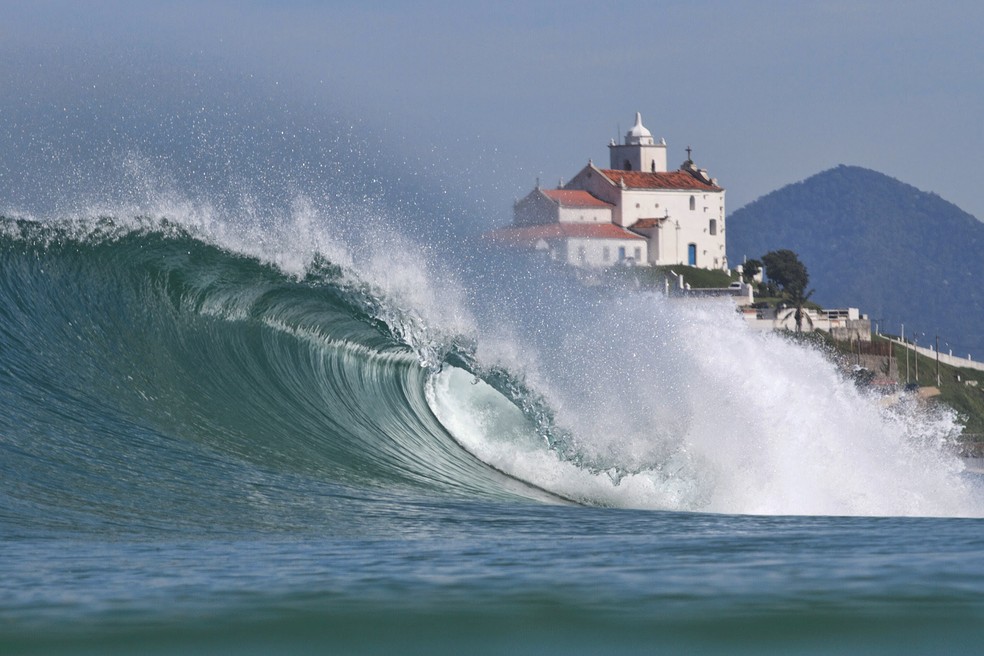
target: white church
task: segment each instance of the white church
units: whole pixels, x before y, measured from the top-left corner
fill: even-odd
[[[565,185],[556,189],[542,189],[539,185],[528,195],[514,204],[514,226],[490,233],[493,242],[544,251],[554,260],[575,266],[600,268],[620,264],[667,265],[682,264],[701,268],[727,270],[725,235],[725,190],[702,169],[698,169],[690,157],[676,171],[667,171],[666,139],[655,140],[637,112],[634,126],[627,132],[622,144],[610,142],[610,168],[597,168],[591,161]]]

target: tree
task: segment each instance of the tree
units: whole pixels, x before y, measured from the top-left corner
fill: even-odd
[[[806,268],[792,250],[783,249],[766,253],[761,259],[765,267],[768,278],[777,284],[782,293],[789,296],[802,295],[805,291],[809,278]]]
[[[812,295],[815,290],[806,291],[809,280],[809,276],[805,266],[793,251],[787,249],[775,250],[762,256],[761,260],[765,268],[767,277],[778,286],[783,297],[796,308],[795,320],[797,333],[801,331],[803,314],[803,306]]]

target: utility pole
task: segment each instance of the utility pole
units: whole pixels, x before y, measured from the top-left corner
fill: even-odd
[[[906,383],[909,384],[910,382],[909,356],[909,350],[907,342],[905,341],[904,324],[903,322],[902,327],[902,335],[901,335],[904,348],[905,348],[906,360]]]
[[[886,375],[891,377],[891,371],[893,355],[894,347],[893,343],[890,337],[887,337],[888,355],[888,362]],[[896,365],[896,374],[895,379],[897,379],[898,373]]]

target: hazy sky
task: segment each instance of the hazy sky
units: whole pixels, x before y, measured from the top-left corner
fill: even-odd
[[[462,180],[461,193],[482,195],[492,224],[508,218],[511,200],[528,192],[538,175],[549,186],[572,176],[591,158],[606,165],[608,139],[628,129],[637,110],[655,136],[667,139],[671,167],[685,160],[685,146],[693,146],[695,160],[727,187],[729,212],[774,189],[841,163],[869,167],[946,198],[984,219],[980,179],[984,170],[984,4],[978,1],[928,2],[853,1],[801,2],[674,1],[622,2],[329,2],[273,0],[265,2],[1,2],[0,54],[8,63],[0,80],[0,121],[9,120],[27,86],[51,103],[71,104],[77,94],[91,94],[93,69],[110,76],[115,66],[144,67],[149,78],[164,72],[173,80],[190,79],[202,72],[230,81],[245,79],[288,98],[293,111],[332,114],[332,120],[383,138],[384,149],[370,155],[383,161],[393,153],[432,168],[446,180]]]

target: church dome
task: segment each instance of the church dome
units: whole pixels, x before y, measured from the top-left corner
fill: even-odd
[[[652,135],[650,131],[643,126],[640,112],[636,112],[635,124],[628,134],[628,136],[635,137],[651,137]]]
[[[641,113],[637,111],[634,125],[626,135],[626,145],[649,144],[654,144],[652,134],[642,123]]]

